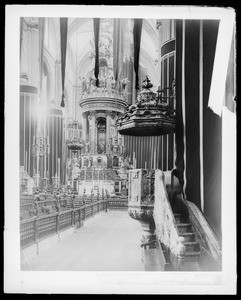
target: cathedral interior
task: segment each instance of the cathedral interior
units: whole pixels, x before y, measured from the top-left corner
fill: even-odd
[[[223,171],[222,167],[223,129],[226,114],[236,115],[235,92],[235,28],[233,24],[226,42],[227,52],[227,69],[215,90],[215,73],[218,69],[218,58],[222,25],[220,20],[97,18],[84,18],[20,17],[20,122],[19,126],[20,230],[21,250],[27,258],[36,245],[41,259],[41,244],[57,236],[61,240],[64,232],[81,231],[84,223],[99,214],[107,219],[109,214],[116,213],[115,219],[140,225],[142,229],[138,249],[142,251],[143,271],[222,271],[222,185]],[[124,244],[130,230],[127,226],[124,236],[119,236]],[[41,269],[41,261],[34,265],[37,270]],[[27,266],[23,261],[23,270]]]

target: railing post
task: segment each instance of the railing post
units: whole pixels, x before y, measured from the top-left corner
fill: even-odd
[[[93,190],[92,188],[91,195],[91,199],[92,213],[92,218],[93,216],[93,208],[94,210],[93,203]]]
[[[60,222],[59,221],[60,217],[59,212],[57,212],[56,217],[56,232],[58,235],[59,231],[59,227],[60,223],[59,225]]]
[[[102,189],[102,210],[104,210],[104,202],[103,204],[104,198],[104,189]]]
[[[107,212],[107,203],[105,199],[104,206],[105,212]],[[105,190],[106,194],[106,199],[107,197],[107,190]]]
[[[34,224],[34,242],[37,243],[39,238],[39,233],[38,226],[37,217],[35,217]]]
[[[81,224],[81,208],[79,208],[78,212],[79,210],[79,228]]]
[[[98,214],[100,211],[99,205],[100,195],[99,190],[98,189],[97,196],[97,200],[98,210]]]
[[[85,222],[86,218],[86,205],[85,196],[84,198],[83,205],[84,203],[83,208],[83,219]]]
[[[74,207],[71,212],[71,226],[73,227],[75,224],[75,214]]]

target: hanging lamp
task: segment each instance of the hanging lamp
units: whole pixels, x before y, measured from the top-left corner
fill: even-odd
[[[176,121],[175,114],[175,110],[172,105],[169,105],[168,102],[172,99],[175,104],[175,92],[174,88],[167,88],[157,91],[157,94],[151,90],[153,85],[149,79],[147,75],[146,78],[143,82],[142,88],[143,88],[139,95],[135,104],[129,106],[123,116],[117,119],[116,127],[120,134],[134,136],[156,136],[168,134],[175,132],[175,125]],[[167,89],[169,89],[171,94],[169,97],[165,96]]]

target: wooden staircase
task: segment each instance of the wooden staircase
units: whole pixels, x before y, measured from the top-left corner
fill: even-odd
[[[175,222],[179,232],[179,236],[183,237],[185,241],[184,242],[186,249],[185,257],[182,262],[180,266],[180,271],[198,271],[200,270],[198,261],[199,261],[200,254],[201,252],[199,243],[196,241],[195,234],[190,223],[188,219],[181,214],[174,213]]]

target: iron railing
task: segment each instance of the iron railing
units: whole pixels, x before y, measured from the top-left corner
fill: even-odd
[[[43,239],[47,238],[58,233],[72,227],[80,228],[81,222],[93,216],[101,211],[107,210],[109,207],[109,200],[99,200],[101,201],[92,202],[84,205],[79,208],[73,208],[58,212],[54,212],[46,215],[38,216],[33,217],[29,219],[23,220],[20,223],[20,243],[22,249],[32,245]]]

